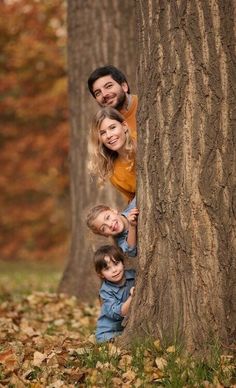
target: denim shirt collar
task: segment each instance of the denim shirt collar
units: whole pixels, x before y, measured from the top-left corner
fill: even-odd
[[[125,282],[122,284],[118,284],[105,280],[102,285],[101,289],[102,289],[106,291],[113,289],[112,290],[117,293],[120,289],[124,286]],[[125,270],[125,279],[127,280],[131,280],[135,278],[135,271],[133,270]]]

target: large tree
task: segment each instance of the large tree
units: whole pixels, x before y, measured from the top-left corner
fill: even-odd
[[[150,1],[137,1],[138,27],[138,91],[140,102],[138,144],[138,201],[140,209],[139,226],[139,257],[140,269],[136,287],[136,293],[124,339],[129,340],[140,335],[151,335],[172,341],[177,338],[190,349],[198,349],[211,338],[219,338],[223,344],[230,344],[236,337],[235,327],[236,317],[236,238],[235,234],[236,198],[236,173],[235,90],[236,73],[234,45],[235,41],[235,4],[234,0]]]
[[[70,163],[71,167],[71,194],[72,216],[72,231],[70,251],[68,261],[59,289],[64,292],[76,295],[83,299],[94,296],[97,291],[96,283],[97,279],[92,264],[92,255],[91,242],[85,224],[86,209],[100,202],[113,205],[119,198],[108,185],[104,191],[98,191],[96,184],[92,184],[87,170],[88,154],[87,148],[89,125],[96,106],[87,88],[87,78],[96,67],[108,64],[112,64],[124,71],[133,89],[135,76],[135,18],[133,1],[107,0],[96,1],[92,0],[85,1],[81,0],[68,0],[68,59],[69,81],[69,93],[71,133]]]

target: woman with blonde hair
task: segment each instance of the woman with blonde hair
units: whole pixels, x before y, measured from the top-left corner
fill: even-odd
[[[135,157],[136,151],[136,144],[135,140],[131,138],[129,129],[123,116],[118,111],[111,107],[107,107],[99,110],[94,117],[91,129],[91,156],[89,168],[91,174],[98,176],[99,182],[103,184],[108,178],[114,187],[122,193],[129,202],[134,198],[136,189]]]

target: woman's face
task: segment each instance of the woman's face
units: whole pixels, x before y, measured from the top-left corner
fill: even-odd
[[[99,131],[99,138],[103,145],[109,149],[116,152],[121,153],[125,145],[126,141],[126,134],[128,129],[127,126],[126,122],[121,123],[115,119],[105,118],[102,122]]]

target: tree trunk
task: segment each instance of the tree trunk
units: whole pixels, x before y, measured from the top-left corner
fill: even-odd
[[[140,271],[136,286],[136,292],[128,325],[124,334],[123,340],[145,335],[150,335],[172,342],[177,338],[190,350],[200,349],[211,338],[218,338],[224,345],[236,340],[235,326],[236,320],[236,284],[235,280],[236,260],[235,216],[236,212],[236,176],[235,89],[236,73],[234,45],[235,41],[235,4],[233,0],[149,1],[137,1],[139,52],[138,91],[140,107],[138,141],[138,201],[140,209],[139,224],[139,255]]]
[[[96,184],[91,182],[87,169],[87,161],[88,157],[87,150],[89,125],[97,106],[87,88],[87,80],[91,72],[97,67],[112,63],[123,71],[133,87],[135,78],[135,50],[134,37],[135,33],[134,22],[134,1],[104,0],[96,1],[68,0],[68,60],[69,82],[69,98],[71,125],[71,146],[70,150],[71,182],[72,231],[70,252],[68,262],[59,287],[59,291],[79,296],[82,300],[94,297],[97,290],[97,278],[92,263],[92,242],[85,224],[86,209],[99,203],[103,203],[114,206],[122,203],[119,197],[108,183],[104,191],[98,190]]]

